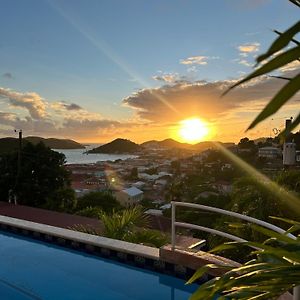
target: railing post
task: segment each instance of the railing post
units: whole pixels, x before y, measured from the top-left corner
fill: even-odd
[[[300,300],[300,286],[297,286],[293,288],[293,300]]]
[[[175,212],[176,204],[173,202],[171,202],[171,235],[172,251],[176,250],[175,249],[176,238],[175,227]]]

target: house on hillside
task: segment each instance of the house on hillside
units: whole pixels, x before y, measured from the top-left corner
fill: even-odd
[[[226,195],[226,194],[230,194],[232,191],[232,185],[231,183],[226,181],[220,180],[215,183],[214,188],[219,192]]]
[[[134,205],[141,201],[143,198],[144,192],[139,189],[135,187],[132,187],[125,189],[115,192],[115,196],[117,200],[122,206],[126,206],[126,207]]]
[[[280,157],[282,154],[282,150],[276,147],[261,147],[263,148],[259,148],[258,155],[260,157],[271,159],[275,159]]]

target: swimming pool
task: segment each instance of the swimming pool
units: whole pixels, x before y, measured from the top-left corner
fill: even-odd
[[[110,260],[97,257],[76,251],[30,239],[6,232],[0,232],[0,298],[4,300],[33,300],[61,300],[127,300],[131,299],[138,300],[180,300],[187,299],[197,287],[196,285],[186,286],[184,280],[164,274],[157,273]]]

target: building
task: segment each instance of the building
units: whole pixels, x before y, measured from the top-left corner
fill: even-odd
[[[291,142],[285,142],[283,148],[283,165],[288,167],[289,166],[294,166],[296,163],[296,144]]]
[[[143,196],[144,192],[139,189],[135,187],[129,187],[131,188],[124,189],[120,191],[115,192],[115,196],[118,202],[122,205],[128,207],[136,204],[143,199]]]
[[[156,209],[147,209],[149,210],[145,211],[145,215],[146,214],[154,216],[162,216],[163,214],[162,210]]]
[[[300,162],[300,151],[298,150],[296,150],[296,163],[299,164]]]
[[[215,187],[219,193],[226,194],[230,194],[232,191],[232,184],[229,182],[222,180],[218,181],[217,181],[214,186],[215,186]]]
[[[281,156],[281,150],[279,148],[268,146],[269,147],[265,147],[259,148],[258,152],[258,156],[264,158],[273,159],[277,158]]]

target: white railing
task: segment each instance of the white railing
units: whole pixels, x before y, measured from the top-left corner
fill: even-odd
[[[224,237],[234,241],[241,242],[247,242],[247,240],[241,238],[218,230],[214,229],[193,224],[180,222],[176,222],[176,207],[180,206],[183,207],[194,208],[202,210],[221,214],[230,216],[246,221],[250,223],[256,224],[271,230],[278,233],[284,234],[294,240],[297,238],[292,234],[288,233],[283,229],[274,225],[258,219],[237,213],[229,211],[214,207],[191,203],[182,202],[178,202],[172,201],[171,204],[172,213],[171,218],[171,236],[172,250],[175,251],[176,243],[176,227],[180,227],[189,229],[193,229],[206,232]],[[293,293],[293,300],[300,300],[300,286],[294,288]]]

